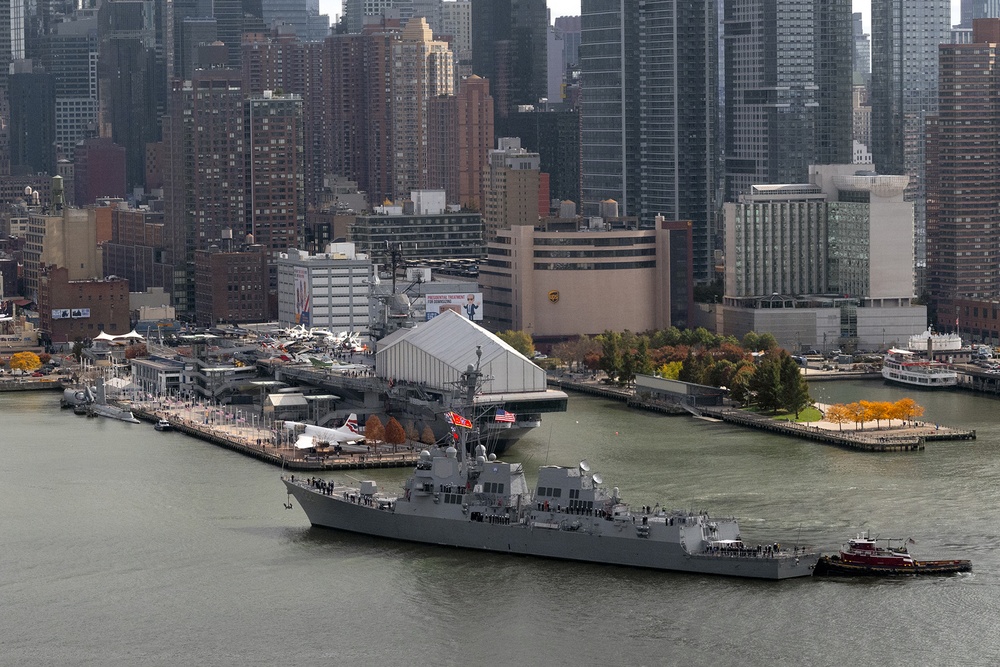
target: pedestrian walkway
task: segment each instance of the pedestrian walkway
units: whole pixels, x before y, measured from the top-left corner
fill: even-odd
[[[335,453],[327,448],[304,450],[294,447],[295,435],[292,431],[273,427],[270,422],[260,423],[254,414],[248,422],[241,410],[235,413],[196,402],[187,402],[178,400],[131,401],[131,409],[137,418],[154,423],[163,417],[178,431],[290,470],[323,470],[392,467],[410,467],[418,460],[418,445],[410,444],[397,446],[384,443],[372,444],[368,453]]]
[[[850,433],[857,437],[864,437],[870,439],[888,439],[904,437],[922,437],[932,439],[974,439],[974,431],[970,431],[943,426],[937,423],[930,423],[912,420],[907,421],[896,419],[839,424],[822,419],[818,421],[808,422],[810,426],[840,433]],[[824,416],[830,408],[830,404],[815,402],[815,406]],[[971,437],[962,437],[964,434],[972,434]]]

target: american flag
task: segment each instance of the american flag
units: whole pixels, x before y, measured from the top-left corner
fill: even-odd
[[[497,409],[496,413],[494,418],[496,422],[501,422],[514,423],[516,420],[516,416],[514,413],[510,412],[501,409]]]

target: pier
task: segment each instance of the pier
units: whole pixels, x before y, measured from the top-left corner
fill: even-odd
[[[953,367],[958,373],[958,380],[957,389],[996,397],[1000,397],[1000,374],[990,372],[969,364],[957,364]]]
[[[27,377],[19,377],[16,376],[0,378],[0,392],[42,391],[62,390],[62,386],[58,379]]]
[[[729,408],[717,410],[703,410],[706,414],[725,422],[784,435],[818,441],[827,444],[853,449],[872,452],[920,451],[926,447],[924,437],[914,435],[896,434],[888,431],[884,432],[866,433],[851,431],[845,433],[799,423],[778,421],[759,415]]]
[[[869,423],[857,429],[853,424],[846,428],[826,422],[812,423],[800,423],[775,420],[767,416],[731,407],[694,407],[659,401],[644,401],[637,398],[631,389],[616,388],[578,379],[549,378],[549,384],[560,388],[624,402],[631,408],[670,414],[692,414],[717,420],[744,427],[767,431],[777,434],[806,439],[844,448],[870,452],[906,452],[923,450],[927,442],[938,441],[971,440],[976,438],[976,430],[966,430],[922,423],[890,425]],[[840,379],[857,379],[857,373],[850,378],[845,374],[831,376]]]
[[[867,428],[849,428],[844,431],[828,422],[800,423],[774,420],[765,416],[731,408],[704,408],[703,413],[729,423],[801,438],[814,440],[841,447],[872,452],[895,452],[924,450],[927,441],[971,440],[976,438],[976,430],[964,430],[917,422],[910,425],[882,426],[867,422]]]
[[[592,381],[588,382],[580,379],[555,377],[549,376],[547,380],[548,386],[560,389],[567,389],[573,391],[602,397],[627,403],[634,398],[634,390],[602,384]]]
[[[289,470],[302,471],[322,471],[379,468],[413,467],[418,459],[418,452],[411,446],[404,446],[404,451],[386,451],[391,445],[375,445],[370,453],[342,454],[305,454],[291,445],[276,442],[275,430],[258,426],[218,424],[199,421],[196,417],[204,414],[204,409],[180,403],[172,407],[167,404],[142,403],[136,402],[130,406],[135,417],[143,421],[154,423],[163,418],[169,422],[174,430],[210,443]]]

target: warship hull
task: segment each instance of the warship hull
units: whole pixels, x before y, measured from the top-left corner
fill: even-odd
[[[454,547],[567,560],[704,574],[777,580],[811,575],[819,554],[783,552],[779,555],[747,549],[725,553],[689,550],[686,545],[704,545],[709,521],[698,515],[674,522],[665,520],[636,525],[631,518],[623,521],[603,517],[519,509],[513,518],[509,513],[493,519],[452,504],[438,516],[421,515],[420,505],[403,498],[369,504],[354,501],[354,491],[338,487],[325,494],[305,482],[284,478],[288,493],[298,501],[312,525],[391,539]]]

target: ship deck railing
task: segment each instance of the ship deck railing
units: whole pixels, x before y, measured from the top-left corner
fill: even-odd
[[[759,552],[755,549],[733,550],[723,550],[715,551],[707,550],[703,552],[688,552],[691,557],[715,558],[734,558],[757,559],[777,559],[798,558],[813,555],[818,555],[818,552],[812,552],[804,547],[798,547],[791,550],[784,549],[774,550],[764,550]]]

